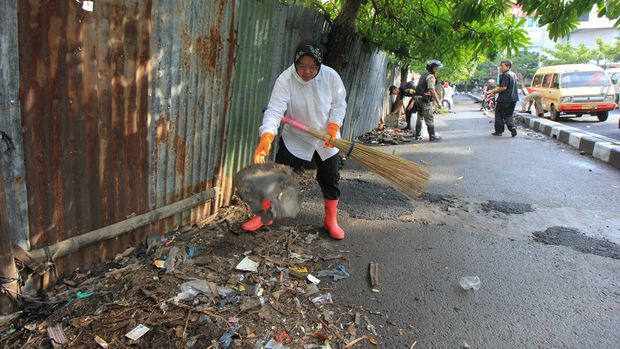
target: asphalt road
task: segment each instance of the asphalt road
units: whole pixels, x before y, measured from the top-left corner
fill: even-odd
[[[574,117],[574,115],[562,115],[559,122],[563,123],[563,124],[581,129],[585,131],[592,132],[609,138],[615,140],[620,140],[620,130],[619,126],[620,112],[619,108],[610,112],[607,120],[601,123],[596,116],[586,115],[579,117]],[[545,115],[546,119],[550,117],[548,111]],[[517,104],[517,109],[520,109],[520,101]],[[482,94],[478,94],[477,97],[482,98]]]
[[[332,283],[334,298],[342,313],[361,312],[375,326],[382,348],[426,348],[620,348],[620,263],[618,245],[620,241],[620,171],[590,157],[581,155],[571,147],[520,128],[517,137],[493,137],[491,119],[481,114],[471,100],[458,98],[454,114],[436,116],[436,128],[445,139],[439,143],[419,142],[412,144],[384,147],[385,151],[431,165],[431,179],[423,198],[410,200],[389,187],[383,180],[349,160],[341,173],[341,223],[348,236],[341,242],[330,240],[324,233],[322,243],[347,255],[351,278]],[[293,223],[321,225],[323,216],[320,189],[311,181],[303,190],[302,212]],[[379,262],[380,293],[372,293],[368,279],[368,266],[371,261]],[[464,276],[479,276],[482,287],[477,291],[460,289],[459,279]],[[545,244],[534,239],[534,232],[553,233],[563,246]],[[373,348],[367,343],[355,348]],[[577,233],[569,238],[567,230]]]

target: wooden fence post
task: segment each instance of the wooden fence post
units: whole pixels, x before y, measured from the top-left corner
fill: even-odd
[[[18,310],[18,301],[17,301],[19,289],[18,278],[18,273],[16,268],[14,259],[10,226],[8,219],[7,203],[4,188],[4,180],[1,153],[0,154],[0,315],[8,315]]]

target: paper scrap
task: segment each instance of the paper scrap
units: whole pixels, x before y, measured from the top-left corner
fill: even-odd
[[[248,257],[247,256],[234,268],[237,270],[243,271],[256,272],[258,268],[259,264],[259,263],[254,261]]]
[[[59,348],[63,346],[67,341],[66,337],[62,328],[60,324],[58,324],[50,328],[49,326],[47,329],[47,333],[54,348]]]
[[[308,274],[307,277],[308,280],[314,284],[317,285],[320,283],[320,279],[319,279],[311,274]]]
[[[137,340],[143,336],[143,335],[151,329],[142,324],[139,324],[139,325],[125,335],[127,337],[131,339],[132,340]]]

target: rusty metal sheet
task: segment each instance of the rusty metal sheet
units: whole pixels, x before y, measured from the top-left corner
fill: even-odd
[[[160,207],[220,184],[227,123],[230,107],[236,48],[235,28],[237,20],[237,3],[231,0],[209,1],[194,0],[190,1],[156,0],[153,5],[153,28],[151,44],[152,58],[151,64],[150,137],[152,141],[149,149],[152,175],[150,207]],[[216,205],[205,204],[187,213],[176,216],[164,224],[160,229],[168,229],[178,225],[199,221],[215,213]]]
[[[223,188],[223,194],[215,204],[207,203],[150,228],[162,234],[178,225],[198,222],[214,214],[220,205],[228,203],[233,190],[232,175],[249,162],[258,138],[257,130],[273,84],[279,73],[292,63],[293,50],[300,40],[311,38],[319,39],[326,30],[326,22],[317,11],[270,0],[259,1],[101,0],[95,2],[94,12],[84,12],[76,1],[18,1],[19,75],[19,100],[1,120],[23,146],[14,163],[16,169],[6,177],[14,181],[13,194],[17,236],[38,248],[117,222],[132,214],[139,214],[180,200],[215,186]],[[349,109],[343,130],[348,137],[364,132],[376,124],[373,118],[387,101],[385,97],[387,62],[384,54],[358,47],[351,53],[358,68],[345,75],[345,84],[349,90]],[[130,244],[141,242],[148,229],[142,230],[86,249],[58,262],[59,271],[68,271],[110,258]],[[8,9],[0,28],[8,28],[16,18],[15,2],[3,2],[1,9]],[[7,70],[0,66],[2,87],[14,95],[18,87],[16,79],[5,79]],[[7,41],[3,32],[2,63],[15,52],[17,40]],[[0,107],[14,99],[1,95]]]
[[[26,191],[24,160],[24,151],[20,121],[19,86],[19,70],[17,12],[17,1],[1,1],[0,6],[0,131],[5,133],[10,139],[12,144],[10,150],[6,143],[0,141],[0,158],[4,181],[0,182],[0,186],[4,187],[10,229],[12,240],[24,249],[29,249],[28,212],[28,203]]]
[[[148,146],[147,142],[148,74],[151,1],[97,1],[93,12],[84,12],[76,1],[19,1],[20,81],[21,124],[24,132],[25,162],[29,207],[30,241],[34,249],[117,222],[134,213],[139,214],[148,211]],[[70,270],[107,259],[132,242],[144,237],[143,230],[90,248],[58,262],[59,270]]]

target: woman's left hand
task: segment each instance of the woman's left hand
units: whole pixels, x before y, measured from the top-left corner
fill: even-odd
[[[335,123],[329,123],[328,126],[326,134],[330,137],[330,141],[326,141],[324,144],[325,147],[332,148],[334,145],[330,142],[337,138],[337,134],[340,127],[340,126]]]

